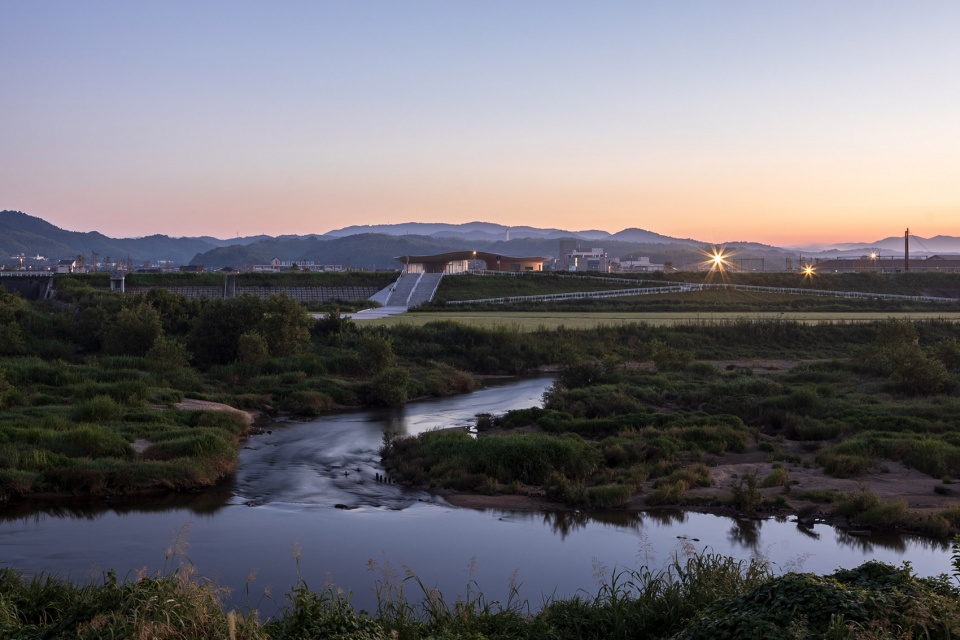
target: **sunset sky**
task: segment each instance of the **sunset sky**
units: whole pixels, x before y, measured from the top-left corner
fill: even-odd
[[[571,2],[561,0],[188,2],[0,0],[0,209],[20,210],[71,230],[98,230],[112,236],[320,233],[352,224],[489,221],[503,224],[616,231],[631,227],[712,242],[751,240],[783,245],[817,242],[868,241],[903,233],[960,235],[960,3],[955,0],[906,2],[882,0]]]

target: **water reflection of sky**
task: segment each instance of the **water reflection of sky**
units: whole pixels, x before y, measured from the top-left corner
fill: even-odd
[[[5,565],[30,571],[50,571],[79,580],[113,567],[122,575],[145,566],[154,571],[174,568],[178,560],[165,557],[176,545],[200,573],[234,589],[230,602],[270,612],[284,603],[283,596],[300,574],[315,589],[329,580],[352,592],[355,605],[369,609],[375,606],[374,585],[392,575],[401,578],[409,568],[429,587],[439,587],[448,599],[464,594],[473,580],[489,599],[506,600],[514,584],[535,609],[545,596],[567,596],[581,591],[594,595],[605,572],[640,567],[663,568],[676,557],[705,550],[742,559],[759,558],[769,561],[777,571],[799,570],[826,573],[874,559],[896,564],[908,559],[919,574],[932,575],[950,570],[949,544],[900,536],[854,537],[821,524],[806,529],[786,520],[743,520],[665,509],[645,513],[595,512],[520,513],[453,509],[421,492],[369,482],[378,465],[375,454],[384,430],[400,425],[407,434],[472,420],[474,414],[537,405],[546,382],[525,380],[512,396],[510,388],[412,405],[391,413],[354,412],[319,421],[284,425],[250,443],[235,483],[204,494],[135,502],[48,504],[41,508],[5,507],[0,511],[0,557]],[[333,509],[332,501],[353,500],[358,509]],[[294,546],[300,549],[299,567],[294,558]]]
[[[874,559],[897,564],[908,558],[919,573],[929,575],[949,570],[949,547],[944,543],[912,538],[852,537],[820,524],[812,527],[813,538],[788,521],[744,521],[704,514],[663,511],[642,514],[569,512],[544,514],[465,510],[419,503],[401,511],[371,508],[346,511],[325,507],[285,505],[248,506],[230,505],[209,516],[185,509],[131,512],[104,511],[79,517],[40,513],[0,523],[0,554],[7,565],[31,571],[45,570],[80,579],[112,567],[122,573],[145,566],[155,571],[176,566],[164,558],[175,534],[190,544],[183,551],[200,573],[242,592],[252,571],[258,577],[246,592],[260,595],[265,587],[281,595],[297,577],[293,546],[301,548],[299,570],[310,585],[320,586],[330,577],[336,584],[354,592],[357,605],[369,608],[375,603],[371,589],[385,566],[413,570],[429,587],[439,587],[447,594],[462,593],[468,581],[467,566],[475,565],[473,577],[489,598],[507,598],[512,575],[521,583],[521,595],[537,605],[542,594],[569,595],[581,590],[595,592],[597,567],[616,568],[663,567],[675,557],[706,550],[745,559],[756,557],[770,561],[778,571],[799,570],[826,573]],[[372,559],[379,568],[376,573],[366,571]]]

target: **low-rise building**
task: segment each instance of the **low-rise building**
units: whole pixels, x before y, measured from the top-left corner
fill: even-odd
[[[615,258],[610,261],[610,271],[622,273],[638,273],[661,272],[665,270],[665,265],[661,264],[651,263],[649,257],[640,257],[635,260],[623,260]]]
[[[76,260],[65,259],[58,261],[56,272],[59,274],[65,274],[74,273],[78,272],[77,262]]]

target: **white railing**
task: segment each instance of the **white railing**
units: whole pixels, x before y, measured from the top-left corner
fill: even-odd
[[[855,298],[866,299],[882,299],[939,302],[960,302],[957,298],[896,294],[842,291],[784,287],[772,287],[752,285],[720,284],[705,283],[689,285],[700,290],[715,289],[721,289],[742,290],[793,295],[807,295],[821,297]]]
[[[605,280],[603,281],[654,282],[661,286],[586,292],[577,292],[451,301],[446,304],[467,304],[480,303],[499,304],[529,301],[556,301],[573,299],[626,297],[664,293],[683,293],[713,289],[730,290],[740,290],[780,294],[853,299],[878,299],[953,303],[960,302],[960,299],[944,297],[828,290],[793,287],[773,287],[752,285],[701,283],[685,283],[600,277],[596,276],[564,276],[564,277]],[[498,275],[523,275],[523,272],[485,272]]]
[[[623,289],[599,291],[562,293],[522,296],[514,296],[495,298],[454,301],[447,301],[450,305],[480,303],[501,304],[514,302],[531,301],[555,301],[575,299],[624,297],[668,293],[680,293],[689,290],[690,285],[679,285]]]
[[[17,277],[51,277],[56,274],[52,272],[24,271],[0,271],[0,276]]]

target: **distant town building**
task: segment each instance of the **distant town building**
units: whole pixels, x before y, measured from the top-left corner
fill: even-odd
[[[559,255],[554,262],[554,268],[559,271],[567,271],[582,272],[586,271],[599,272],[610,272],[610,261],[609,257],[602,248],[596,248],[586,249],[580,248],[577,239],[560,239],[559,244]]]
[[[314,261],[282,261],[278,258],[273,258],[269,264],[253,265],[251,269],[255,272],[270,272],[293,271],[296,264],[296,270],[300,271],[321,272],[341,272],[345,270],[343,265],[340,264],[322,263]]]
[[[77,261],[68,259],[64,259],[58,261],[56,272],[59,274],[65,274],[74,273],[78,272]]]
[[[636,260],[622,260],[615,258],[610,261],[610,271],[622,273],[637,273],[660,272],[665,270],[665,264],[659,264],[651,263],[649,257],[640,257]]]
[[[906,271],[917,272],[960,272],[960,255],[936,255],[925,258],[911,256],[908,262],[904,257],[888,257],[876,255],[868,255],[855,258],[838,258],[817,260],[813,266],[818,273],[854,273],[859,272],[898,273]]]
[[[559,271],[566,271],[570,270],[573,264],[572,259],[572,254],[577,251],[578,245],[577,239],[571,238],[568,238],[559,240],[559,254],[555,261],[554,268]]]
[[[281,259],[274,257],[269,264],[253,265],[253,272],[280,272],[282,264]]]

